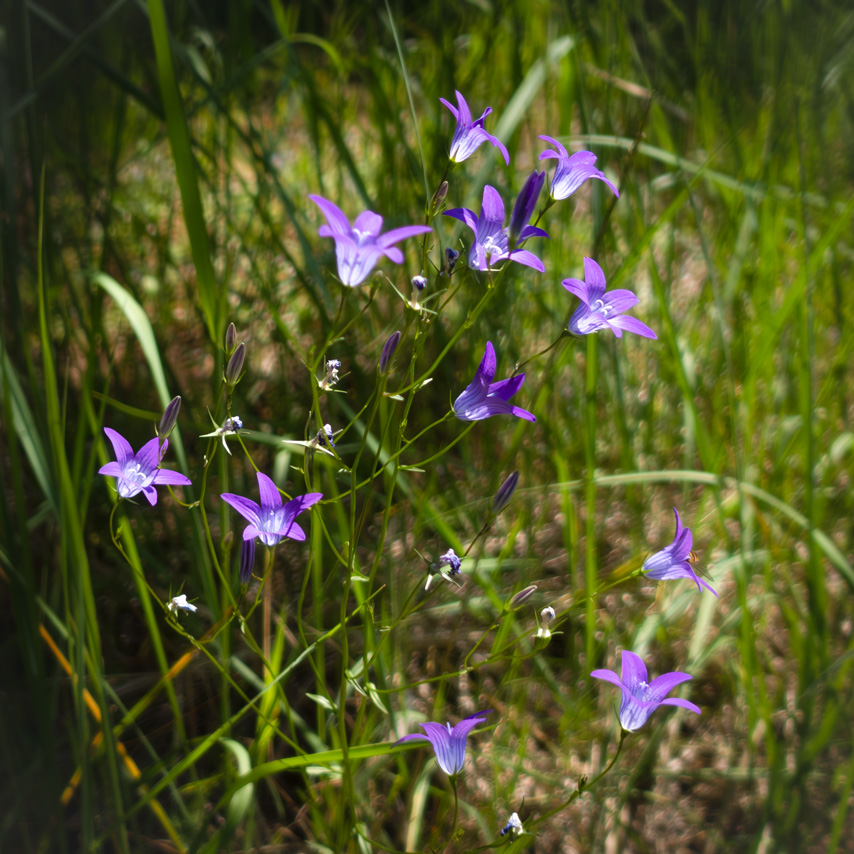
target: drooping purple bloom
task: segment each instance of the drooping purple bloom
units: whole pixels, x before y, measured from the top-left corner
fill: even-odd
[[[168,439],[156,438],[149,440],[136,455],[125,438],[113,429],[105,427],[104,431],[111,442],[117,459],[102,466],[97,473],[117,478],[117,490],[120,498],[131,498],[141,492],[153,507],[157,502],[157,493],[154,485],[191,485],[190,479],[178,472],[157,468],[168,447]]]
[[[448,574],[452,576],[461,573],[461,559],[456,554],[453,548],[449,548],[447,552],[440,556],[438,562],[439,566],[445,566],[449,567]]]
[[[261,501],[260,506],[250,499],[235,494],[223,493],[220,497],[251,523],[243,531],[243,541],[257,537],[266,545],[273,546],[285,537],[301,541],[306,540],[306,534],[295,520],[297,515],[317,502],[323,497],[321,493],[310,493],[296,497],[283,505],[281,496],[272,479],[258,471],[257,476]]]
[[[637,655],[627,650],[622,651],[622,679],[612,670],[596,670],[591,673],[591,677],[612,683],[623,690],[619,717],[622,728],[629,732],[634,732],[646,723],[651,714],[661,705],[679,706],[700,714],[700,708],[690,701],[679,698],[667,698],[666,695],[678,685],[693,678],[690,674],[679,672],[672,672],[660,675],[649,683],[647,669],[642,659]]]
[[[585,281],[571,278],[562,281],[564,288],[581,300],[583,304],[573,313],[568,329],[576,335],[586,335],[607,327],[618,337],[622,337],[623,329],[648,338],[657,339],[656,333],[639,320],[622,314],[640,301],[632,291],[625,289],[617,289],[605,294],[606,282],[603,271],[593,259],[584,258]]]
[[[452,217],[461,221],[475,233],[475,239],[469,251],[468,263],[470,267],[481,270],[491,270],[496,262],[509,259],[544,272],[543,262],[530,251],[516,248],[509,250],[508,229],[504,227],[505,210],[503,202],[497,191],[491,185],[486,185],[483,192],[481,217],[469,209],[461,208],[446,211],[443,215]],[[549,237],[543,229],[526,224],[521,230],[516,245],[520,246],[528,239],[535,236]]]
[[[511,397],[522,387],[525,377],[523,373],[498,382],[492,382],[496,369],[496,356],[492,343],[487,341],[484,355],[474,378],[467,388],[457,398],[453,404],[453,411],[459,419],[465,421],[473,421],[482,420],[498,414],[511,414],[529,421],[537,421],[533,414],[508,402]]]
[[[591,151],[580,151],[570,155],[562,144],[550,136],[542,135],[539,138],[553,145],[556,150],[547,149],[540,154],[539,159],[557,159],[558,163],[553,176],[550,192],[551,199],[562,200],[568,198],[587,180],[591,178],[599,179],[611,188],[615,195],[619,197],[618,188],[607,178],[603,172],[595,167],[596,157]]]
[[[417,734],[412,734],[405,736],[398,740],[397,744],[413,740],[427,740],[433,746],[438,764],[448,775],[454,776],[463,769],[465,762],[466,740],[472,729],[485,720],[485,716],[493,710],[485,710],[468,716],[453,727],[448,723],[444,725],[432,722],[419,724],[427,735]]]
[[[414,225],[398,228],[381,235],[383,218],[374,212],[365,211],[358,216],[352,225],[342,211],[333,203],[318,195],[308,195],[309,199],[319,206],[328,223],[321,226],[318,233],[321,237],[332,237],[335,242],[338,275],[343,284],[352,287],[360,285],[368,276],[381,257],[385,256],[399,265],[404,259],[402,251],[393,245],[401,240],[431,231],[431,227],[424,225]]]
[[[484,127],[485,118],[492,112],[492,108],[488,106],[479,119],[472,121],[472,116],[466,101],[460,92],[455,90],[458,107],[455,107],[444,98],[440,98],[440,102],[454,115],[457,123],[451,145],[449,156],[450,160],[456,163],[461,163],[470,157],[484,141],[488,141],[500,151],[507,165],[509,165],[509,154],[503,143],[496,137],[486,131]]]
[[[717,597],[717,593],[709,584],[699,577],[691,566],[688,560],[692,553],[693,544],[691,530],[683,526],[678,512],[674,506],[674,511],[676,522],[676,531],[674,539],[671,544],[647,558],[643,564],[642,570],[647,577],[657,580],[666,580],[683,577],[692,579],[696,583],[701,592],[703,588],[707,589]]]

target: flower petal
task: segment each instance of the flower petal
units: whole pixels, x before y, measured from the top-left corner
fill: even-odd
[[[484,188],[482,202],[482,206],[481,221],[485,219],[492,220],[502,224],[504,223],[505,213],[504,205],[500,195],[493,187],[487,184]]]
[[[698,714],[702,713],[700,708],[695,704],[687,700],[680,698],[668,698],[661,701],[660,705],[666,705],[682,707],[692,711]]]
[[[508,255],[511,259],[526,266],[528,266],[541,272],[545,272],[544,266],[541,260],[529,250],[519,249],[512,252]]]
[[[262,515],[272,509],[275,510],[282,507],[282,497],[274,482],[268,476],[261,472],[257,472],[257,477],[261,501],[261,507],[260,511]]]
[[[399,241],[411,237],[427,233],[432,231],[431,226],[421,225],[411,225],[393,229],[380,236],[377,240],[377,245],[382,248],[386,248]]]
[[[622,681],[624,686],[634,694],[638,686],[642,682],[648,682],[648,674],[646,666],[642,659],[634,653],[627,650],[622,650]]]
[[[326,218],[328,223],[334,234],[349,234],[351,230],[349,221],[340,209],[332,202],[316,194],[309,194],[308,198],[317,204]]]
[[[624,686],[619,676],[613,671],[605,669],[598,669],[591,672],[591,677],[601,680],[609,682],[624,690]]]
[[[643,337],[651,339],[657,339],[657,335],[654,331],[639,320],[630,316],[622,315],[609,320],[610,324]]]
[[[152,483],[156,484],[171,485],[184,485],[182,486],[192,485],[191,480],[181,473],[171,470],[163,469],[159,469],[154,476]]]
[[[589,306],[588,291],[589,290],[585,281],[573,278],[569,278],[562,281],[563,287],[575,296],[582,300],[585,305]]]
[[[476,235],[479,222],[477,215],[471,210],[463,208],[458,208],[443,212],[443,215],[451,217],[461,221],[471,229]]]
[[[596,300],[601,298],[605,292],[606,286],[606,282],[604,274],[601,268],[595,260],[590,258],[585,257],[584,262],[585,280],[588,290],[588,304],[592,305]]]
[[[126,439],[116,431],[111,428],[105,427],[104,431],[111,442],[115,453],[117,462],[123,468],[126,463],[131,460],[134,456],[132,448]]]
[[[249,522],[256,527],[260,525],[260,518],[261,508],[253,501],[245,497],[229,493],[224,493],[219,496]]]

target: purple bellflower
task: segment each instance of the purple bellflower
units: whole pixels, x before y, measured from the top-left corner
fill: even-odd
[[[500,151],[507,165],[509,165],[509,154],[503,143],[496,137],[486,131],[484,127],[485,118],[492,112],[492,107],[487,107],[479,119],[472,121],[472,116],[466,101],[460,92],[455,90],[458,107],[455,107],[444,98],[440,98],[440,102],[453,114],[457,123],[451,145],[449,156],[450,160],[456,163],[461,163],[471,156],[483,142],[488,141]]]
[[[317,502],[323,497],[321,493],[310,493],[294,498],[283,505],[281,495],[272,480],[265,474],[258,472],[257,476],[261,501],[260,506],[250,499],[235,494],[225,493],[219,496],[251,523],[243,531],[244,541],[258,537],[265,545],[274,546],[285,537],[301,541],[306,540],[306,534],[295,520],[296,516]]]
[[[547,149],[540,154],[539,159],[557,159],[558,163],[553,176],[550,192],[551,198],[557,201],[565,199],[572,195],[585,181],[591,178],[597,178],[607,185],[614,192],[615,196],[619,197],[618,189],[602,172],[595,167],[596,157],[591,151],[580,151],[570,155],[562,144],[550,136],[542,135],[539,138],[553,145],[557,150]]]
[[[131,498],[141,492],[153,507],[157,502],[157,492],[154,485],[191,485],[190,479],[178,472],[157,468],[168,447],[168,439],[156,438],[149,440],[136,455],[126,439],[113,429],[105,427],[105,432],[112,444],[117,459],[102,466],[97,473],[117,478],[117,490],[120,498]]]
[[[432,231],[427,225],[414,225],[398,228],[381,235],[383,218],[374,212],[365,211],[358,216],[352,225],[342,211],[333,203],[318,195],[308,195],[309,199],[319,206],[328,223],[321,226],[317,233],[322,237],[334,238],[339,278],[344,285],[354,287],[364,282],[383,255],[398,265],[405,260],[402,251],[393,245],[401,240]]]
[[[717,593],[709,584],[699,577],[691,566],[689,560],[692,554],[692,533],[687,527],[683,527],[678,511],[673,507],[676,520],[676,531],[674,539],[671,544],[647,558],[643,564],[642,570],[647,577],[656,580],[666,580],[683,577],[692,579],[698,586],[701,592],[705,588],[718,597]]]
[[[498,382],[492,382],[496,369],[496,356],[492,343],[487,342],[483,358],[473,380],[452,404],[454,412],[459,420],[472,421],[482,420],[498,414],[511,414],[529,421],[536,421],[534,414],[507,402],[524,384],[525,374],[520,374]]]
[[[473,728],[485,720],[485,716],[493,710],[485,710],[468,716],[453,727],[448,723],[444,725],[432,722],[419,724],[427,735],[417,734],[412,734],[405,736],[398,740],[397,744],[413,740],[427,740],[433,746],[438,764],[448,775],[454,776],[464,768],[467,737]]]
[[[569,323],[569,331],[577,335],[586,335],[604,328],[610,329],[617,337],[622,337],[623,329],[648,338],[657,339],[656,333],[639,320],[622,314],[640,301],[632,291],[625,289],[617,289],[605,294],[606,282],[603,271],[593,259],[584,257],[585,282],[571,277],[562,281],[564,288],[581,300],[583,304],[575,311]]]
[[[647,669],[642,659],[634,653],[627,650],[622,650],[622,679],[613,671],[601,669],[592,672],[591,677],[612,683],[622,689],[622,698],[619,716],[621,727],[628,732],[633,732],[643,726],[654,711],[661,705],[679,706],[700,714],[700,708],[690,701],[679,698],[669,698],[665,696],[679,684],[692,679],[690,674],[679,672],[672,672],[660,675],[649,683]]]
[[[509,259],[544,272],[543,262],[530,251],[516,248],[509,250],[508,229],[504,227],[505,210],[503,202],[498,192],[491,185],[485,185],[482,200],[482,209],[480,218],[470,209],[460,208],[447,211],[442,215],[452,217],[461,221],[475,233],[475,239],[469,251],[469,266],[483,271],[493,269],[494,264],[499,261]],[[543,229],[530,225],[526,225],[519,230],[518,238],[515,245],[519,246],[532,236],[549,236]],[[529,191],[523,202],[521,195],[516,207],[523,204],[523,210],[527,210],[528,201],[533,194]],[[537,202],[534,197],[528,216]],[[517,213],[514,209],[514,221],[518,221]]]

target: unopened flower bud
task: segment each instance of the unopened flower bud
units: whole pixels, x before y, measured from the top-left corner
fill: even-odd
[[[511,248],[516,246],[535,209],[546,176],[544,172],[533,171],[526,181],[515,203],[508,230],[508,241]]]
[[[378,366],[380,374],[385,374],[389,367],[401,338],[401,331],[395,331],[387,340],[382,350]]]
[[[240,584],[247,584],[251,578],[255,559],[255,538],[244,539],[241,551],[239,575],[239,580]]]
[[[413,289],[419,292],[423,292],[427,285],[428,281],[426,277],[422,275],[417,275],[412,277],[411,282]]]
[[[181,396],[175,396],[166,407],[157,428],[157,435],[161,440],[167,438],[174,429],[181,406]]]
[[[513,610],[519,607],[535,593],[537,589],[537,585],[530,585],[525,588],[514,595],[510,600],[508,604],[508,610]]]
[[[513,471],[505,480],[499,488],[494,498],[492,508],[493,514],[497,515],[503,511],[510,501],[516,489],[519,476],[519,471]]]
[[[225,339],[225,352],[226,356],[231,356],[237,345],[237,334],[235,325],[232,321],[227,328]]]
[[[241,378],[246,352],[246,345],[242,341],[236,348],[230,358],[225,373],[225,381],[231,391]]]
[[[434,215],[438,213],[444,205],[449,186],[447,181],[443,181],[432,198],[430,208],[431,215]]]

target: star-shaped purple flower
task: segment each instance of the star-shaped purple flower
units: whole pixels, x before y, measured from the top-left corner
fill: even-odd
[[[283,505],[281,496],[272,479],[258,471],[257,476],[261,501],[260,506],[250,499],[235,494],[223,493],[220,497],[251,523],[243,531],[244,541],[258,537],[265,545],[274,546],[285,537],[301,541],[306,540],[306,534],[295,520],[296,516],[317,502],[323,497],[321,493],[310,493],[296,497]]]
[[[607,184],[618,198],[619,194],[617,187],[607,178],[603,172],[595,167],[596,157],[591,151],[580,151],[570,155],[562,144],[552,137],[541,134],[540,139],[552,144],[557,150],[547,149],[540,154],[539,159],[557,159],[558,163],[553,176],[550,192],[551,198],[557,201],[565,199],[572,195],[585,181],[591,178],[596,178]]]
[[[453,727],[448,723],[444,725],[432,722],[419,724],[427,735],[417,734],[412,734],[405,736],[398,740],[397,744],[413,740],[427,740],[433,746],[438,764],[448,775],[453,776],[460,772],[464,768],[467,737],[472,729],[485,720],[485,716],[493,710],[485,710],[468,716]]]
[[[496,369],[496,357],[492,342],[487,342],[483,358],[473,380],[453,403],[453,411],[459,419],[465,421],[473,421],[482,420],[498,414],[511,414],[529,421],[536,421],[534,414],[507,402],[524,384],[525,374],[520,374],[492,384]]]
[[[642,322],[633,317],[623,315],[623,313],[638,303],[639,299],[632,291],[625,289],[618,289],[605,294],[606,282],[603,271],[593,259],[584,258],[585,281],[572,278],[562,280],[563,287],[581,300],[583,304],[573,313],[568,329],[576,335],[586,335],[604,328],[610,329],[617,337],[622,337],[623,329],[648,338],[657,339],[656,334]]]
[[[648,683],[647,669],[642,659],[631,651],[622,650],[622,679],[614,671],[602,669],[593,671],[591,677],[609,682],[622,689],[622,698],[619,716],[621,727],[628,732],[634,732],[646,723],[651,714],[661,705],[679,706],[700,714],[700,708],[690,701],[679,698],[669,698],[665,696],[679,684],[693,678],[688,673],[676,672],[665,673]]]
[[[104,431],[111,442],[117,459],[102,466],[97,473],[117,478],[117,490],[120,498],[131,498],[141,492],[153,507],[157,502],[157,492],[154,485],[191,485],[190,479],[178,472],[157,468],[168,447],[168,440],[155,438],[147,442],[136,455],[126,439],[113,429],[105,427]]]
[[[365,211],[358,216],[351,226],[349,220],[334,203],[318,195],[308,195],[309,199],[319,206],[328,223],[321,226],[318,233],[321,237],[334,238],[339,279],[344,285],[354,287],[363,283],[383,255],[399,265],[404,259],[402,251],[393,245],[401,240],[431,231],[431,227],[424,225],[414,225],[398,228],[381,235],[383,218],[374,212]]]
[[[674,539],[671,544],[647,558],[643,564],[642,570],[647,577],[657,580],[665,580],[683,577],[690,578],[696,583],[701,592],[703,588],[707,589],[717,597],[716,591],[706,582],[698,576],[691,566],[688,560],[692,553],[692,534],[689,528],[683,527],[678,511],[673,507],[676,521],[676,531]]]
[[[530,251],[517,248],[509,250],[508,229],[504,227],[505,210],[503,202],[497,191],[491,185],[486,185],[483,192],[481,217],[469,209],[461,208],[445,211],[444,215],[460,220],[474,232],[476,238],[469,251],[468,263],[470,267],[484,271],[493,269],[495,263],[502,260],[509,259],[544,272],[543,262]],[[516,246],[520,246],[526,240],[535,236],[549,236],[543,229],[526,224],[520,231]]]
[[[479,119],[472,121],[472,116],[466,101],[460,92],[455,90],[458,109],[442,97],[440,101],[454,116],[457,123],[451,145],[449,156],[450,160],[456,163],[461,163],[470,157],[483,142],[487,141],[500,150],[507,166],[509,164],[509,154],[503,143],[496,137],[485,130],[484,125],[485,118],[492,112],[492,108],[488,106]]]

